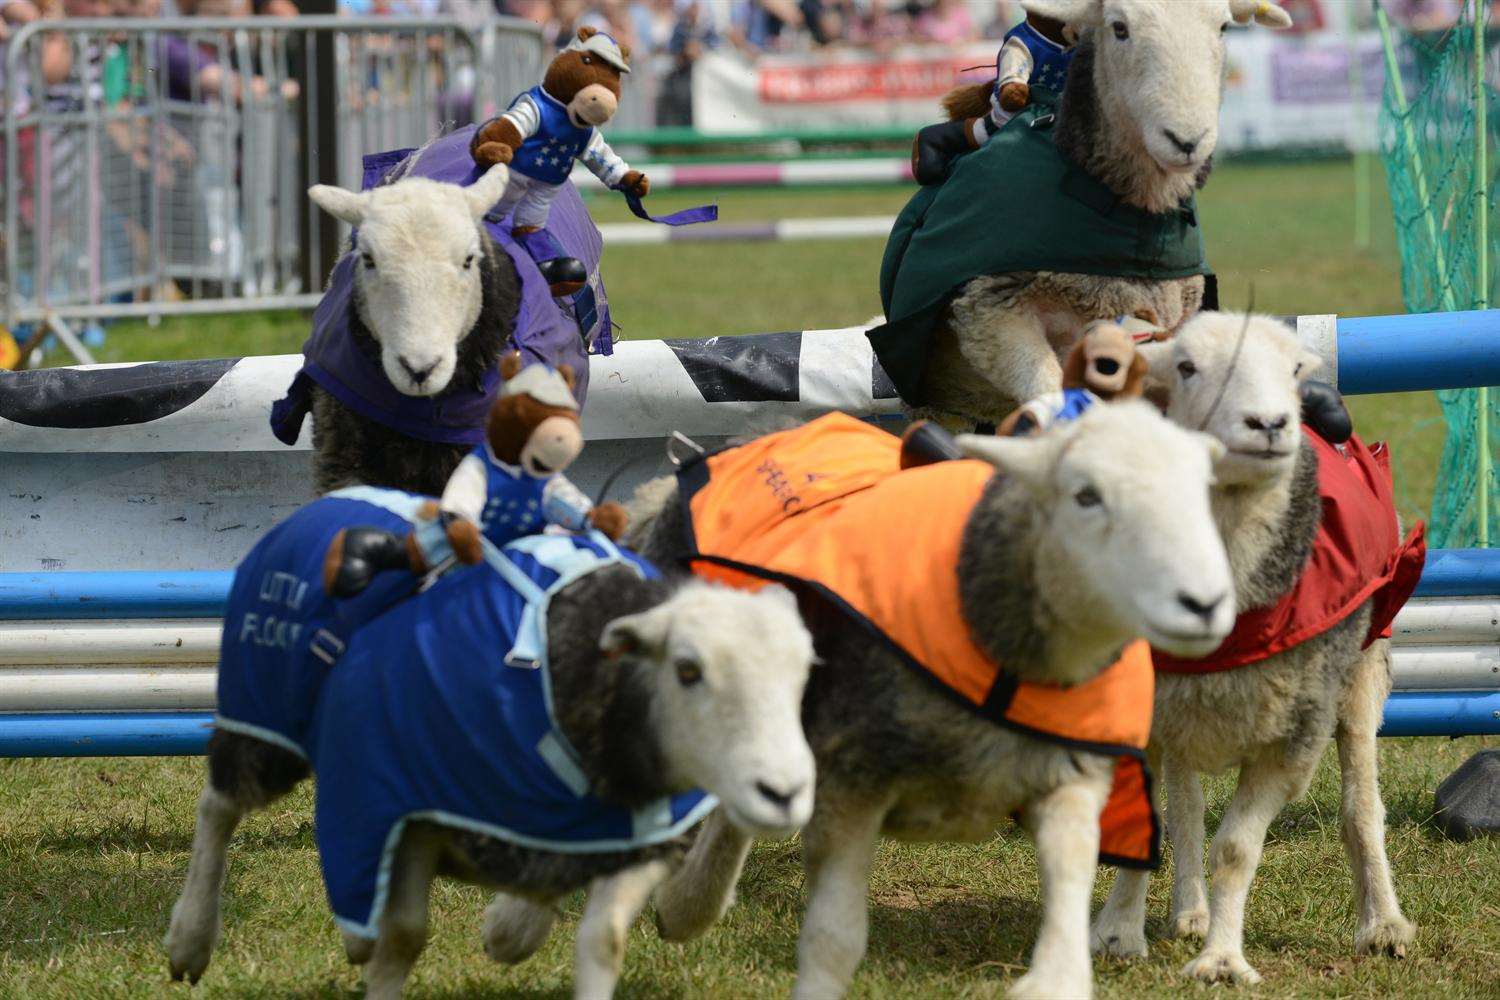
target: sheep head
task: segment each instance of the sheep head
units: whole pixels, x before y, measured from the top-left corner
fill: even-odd
[[[1034,557],[1039,592],[1052,613],[1068,621],[1073,633],[1089,632],[1117,645],[1126,637],[1143,636],[1155,646],[1181,656],[1201,656],[1213,650],[1228,633],[1236,616],[1230,568],[1208,504],[1213,462],[1223,449],[1212,437],[1175,427],[1143,401],[1096,404],[1073,422],[1056,425],[1036,438],[963,435],[957,440],[966,453],[994,465],[1028,492],[1036,534]],[[1088,672],[1054,679],[1065,684],[1087,679]],[[1077,669],[1097,670],[1097,664],[1079,663]]]
[[[1195,176],[1215,150],[1224,71],[1224,35],[1231,24],[1253,22],[1273,27],[1290,26],[1290,16],[1269,0],[1022,0],[1027,12],[1060,20],[1080,30],[1085,41],[1093,44],[1095,81],[1104,115],[1112,130],[1124,130],[1164,174]]]
[[[435,396],[447,388],[457,364],[458,346],[479,319],[483,301],[482,257],[489,242],[483,239],[479,221],[505,191],[509,169],[497,164],[467,188],[415,176],[359,193],[324,184],[309,188],[309,197],[331,215],[357,228],[353,277],[358,315],[380,346],[382,368],[392,385],[408,396]]]
[[[1202,312],[1184,325],[1173,340],[1140,346],[1137,351],[1148,360],[1153,378],[1169,388],[1168,416],[1180,425],[1206,431],[1227,449],[1214,471],[1222,485],[1253,484],[1291,475],[1300,446],[1300,384],[1322,364],[1318,355],[1305,347],[1287,325],[1270,317],[1232,313]]]
[[[669,783],[675,788],[700,787],[716,796],[731,823],[755,837],[789,836],[809,820],[813,803],[815,764],[801,726],[802,696],[814,657],[812,640],[799,615],[795,599],[786,589],[772,584],[754,593],[691,580],[654,608],[610,622],[601,634],[600,649],[611,658],[629,657],[649,673],[650,721]]]

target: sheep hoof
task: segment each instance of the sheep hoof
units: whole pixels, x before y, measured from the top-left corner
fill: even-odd
[[[1091,935],[1091,949],[1095,955],[1109,955],[1121,958],[1145,958],[1148,954],[1148,945],[1142,929],[1119,926],[1100,927],[1093,928]]]
[[[1205,951],[1184,966],[1181,973],[1185,976],[1205,983],[1228,982],[1243,986],[1258,984],[1262,978],[1238,952],[1215,952]]]
[[[1415,932],[1414,925],[1399,914],[1375,922],[1357,932],[1355,942],[1356,954],[1382,956],[1399,959],[1406,957],[1407,947],[1413,940]]]
[[[206,934],[201,929],[191,926],[192,921],[173,919],[165,943],[172,982],[185,980],[191,985],[196,985],[208,967],[217,935],[216,929],[209,929]]]
[[[1194,910],[1173,915],[1170,921],[1170,935],[1174,938],[1202,938],[1206,936],[1209,926],[1209,913],[1205,910]]]
[[[1057,977],[1044,976],[1033,970],[1016,980],[1007,991],[1007,996],[1013,1000],[1055,1000],[1060,997],[1085,998],[1092,996],[1092,982],[1086,975],[1081,982],[1068,982]]]

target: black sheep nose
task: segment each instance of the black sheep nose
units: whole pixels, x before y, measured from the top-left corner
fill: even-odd
[[[1209,601],[1201,601],[1186,592],[1181,592],[1177,595],[1180,605],[1206,623],[1210,622],[1215,610],[1224,599],[1222,594]]]
[[[1198,140],[1187,141],[1180,137],[1170,129],[1163,129],[1163,132],[1176,148],[1185,155],[1192,155],[1198,144]]]
[[[417,385],[422,385],[437,366],[436,362],[423,369],[418,369],[409,362],[403,357],[398,357],[398,361],[402,368]]]
[[[789,809],[792,802],[796,795],[800,790],[800,786],[786,793],[780,792],[763,781],[757,781],[755,785],[756,790],[766,799],[774,805],[783,810]]]
[[[1274,419],[1268,420],[1258,416],[1246,416],[1243,421],[1249,429],[1256,431],[1262,431],[1274,436],[1286,428],[1289,422],[1289,417],[1284,414]]]

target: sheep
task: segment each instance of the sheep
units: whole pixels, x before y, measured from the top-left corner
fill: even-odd
[[[314,487],[319,494],[360,483],[437,495],[471,445],[457,442],[458,421],[446,417],[449,441],[431,433],[430,411],[460,393],[473,398],[473,426],[481,426],[486,405],[480,394],[497,376],[498,357],[514,330],[522,293],[514,262],[492,239],[481,220],[508,187],[508,169],[497,165],[466,188],[413,175],[359,193],[328,185],[313,185],[308,196],[327,213],[357,228],[355,243],[336,265],[306,349],[311,361],[330,367],[318,348],[360,370],[356,379],[343,369],[311,375],[305,368],[272,418],[279,437],[293,443],[305,413],[313,413]],[[382,412],[385,420],[375,420],[367,410]]]
[[[1175,937],[1207,936],[1201,952],[1182,972],[1203,981],[1257,982],[1260,977],[1243,956],[1243,911],[1268,826],[1286,803],[1304,794],[1331,737],[1338,745],[1343,791],[1340,808],[1343,839],[1353,872],[1358,920],[1355,936],[1356,951],[1402,956],[1415,933],[1397,903],[1384,846],[1384,813],[1376,776],[1376,734],[1391,685],[1389,642],[1382,639],[1360,650],[1371,626],[1373,597],[1328,630],[1257,663],[1205,674],[1158,673],[1149,756],[1163,765],[1167,827],[1175,858],[1169,933]],[[1154,374],[1170,386],[1169,416],[1182,425],[1209,430],[1228,448],[1211,495],[1214,513],[1225,541],[1241,613],[1275,604],[1305,570],[1324,508],[1319,496],[1319,457],[1299,432],[1299,385],[1319,364],[1284,324],[1268,318],[1206,312],[1185,325],[1174,342],[1142,346]],[[1145,956],[1146,872],[1120,872],[1091,933],[1094,950],[1124,956]],[[1203,878],[1204,804],[1199,775],[1237,768],[1238,785],[1212,846],[1213,894],[1209,898]]]
[[[656,829],[656,835],[624,843],[551,845],[430,814],[404,812],[388,833],[377,797],[363,794],[389,773],[361,768],[318,783],[318,833],[326,874],[341,856],[327,845],[368,826],[389,848],[380,855],[390,874],[383,909],[377,889],[363,923],[340,917],[348,959],[363,966],[370,997],[397,997],[426,941],[428,885],[437,874],[504,889],[535,904],[548,904],[579,888],[594,885],[577,937],[575,993],[581,997],[609,997],[619,974],[626,931],[652,891],[684,854],[683,831],[714,804],[710,797],[679,817],[674,797],[668,827],[651,818],[662,798],[700,787],[718,799],[720,816],[747,836],[785,836],[800,827],[811,813],[815,766],[798,720],[813,644],[788,593],[779,587],[754,595],[698,581],[665,581],[631,555],[608,558],[614,547],[596,533],[586,536],[533,536],[514,543],[484,564],[454,570],[353,634],[343,655],[307,698],[316,703],[304,750],[283,739],[220,728],[212,735],[189,870],[165,941],[173,978],[201,978],[219,930],[218,907],[229,839],[242,816],[283,796],[309,773],[309,762],[370,759],[347,751],[360,740],[394,741],[393,758],[430,760],[439,773],[491,777],[485,761],[432,758],[433,735],[420,718],[403,719],[397,732],[372,732],[377,703],[406,705],[418,687],[399,671],[416,662],[417,676],[467,670],[475,679],[458,703],[486,700],[497,685],[543,684],[551,705],[546,714],[577,768],[575,781],[596,801],[628,829]],[[538,667],[512,660],[516,649],[486,614],[514,578],[497,560],[557,570],[557,578],[535,608],[539,623]],[[422,635],[456,634],[469,655],[441,663],[426,662]],[[485,726],[499,748],[518,727]],[[513,678],[545,675],[541,681],[499,680],[490,668]],[[517,808],[532,816],[536,799],[527,796]],[[345,899],[329,880],[330,900]]]
[[[1207,177],[1218,136],[1217,120],[1224,73],[1224,33],[1231,21],[1279,27],[1290,25],[1290,17],[1273,3],[1249,0],[1023,0],[1024,9],[1077,27],[1080,37],[1054,125],[1055,142],[1066,158],[1104,183],[1126,205],[1156,214],[1176,210]],[[989,275],[968,281],[939,320],[922,390],[923,411],[951,425],[996,424],[1018,405],[1060,388],[1062,359],[1088,322],[1123,315],[1149,316],[1166,329],[1175,329],[1201,307],[1205,288],[1202,276],[1167,280],[1031,271]],[[988,111],[988,94],[973,86],[952,93],[947,103],[954,118],[971,117]]]
[[[824,601],[803,601],[819,659],[804,700],[803,721],[818,764],[815,809],[803,838],[809,897],[798,953],[797,998],[828,998],[843,995],[867,947],[866,881],[876,841],[882,835],[908,840],[984,840],[1015,813],[1035,841],[1043,885],[1043,916],[1030,971],[1011,988],[1014,996],[1087,996],[1092,988],[1087,932],[1090,887],[1100,846],[1100,820],[1116,765],[1107,754],[1078,751],[993,720],[958,702],[882,640]],[[907,566],[917,587],[936,585],[955,568],[962,615],[982,656],[1022,681],[1081,685],[1098,677],[1133,636],[1144,634],[1169,648],[1202,650],[1217,643],[1232,619],[1228,566],[1208,509],[1209,466],[1218,446],[1204,436],[1174,428],[1145,403],[1131,402],[1096,406],[1076,421],[1034,438],[959,438],[968,452],[995,466],[962,528],[955,564],[924,566],[915,551]],[[656,895],[658,925],[666,938],[679,940],[699,933],[725,910],[749,844],[728,822],[710,819],[682,868]],[[682,499],[669,482],[656,481],[638,491],[632,511],[632,538],[658,566],[681,565],[691,552]],[[975,462],[953,462],[899,475],[929,475],[927,497],[937,503],[949,468],[973,476]],[[862,562],[856,541],[830,551],[830,558]],[[790,485],[774,473],[774,457],[764,466],[772,489]],[[888,529],[910,538],[911,524]],[[913,508],[916,524],[931,515]]]

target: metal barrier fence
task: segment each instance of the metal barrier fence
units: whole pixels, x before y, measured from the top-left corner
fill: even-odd
[[[540,29],[516,19],[494,19],[471,31],[458,21],[309,16],[295,19],[92,19],[27,25],[10,40],[4,66],[4,317],[8,323],[45,322],[63,326],[69,319],[312,307],[323,285],[322,263],[303,248],[319,245],[324,227],[337,224],[315,211],[303,194],[307,184],[328,174],[326,157],[336,154],[339,183],[358,188],[363,153],[422,144],[451,127],[494,113],[500,102],[536,83],[543,65]],[[333,154],[313,142],[326,124],[317,117],[331,87],[338,147]],[[318,44],[331,36],[335,55],[333,79],[319,73]]]

